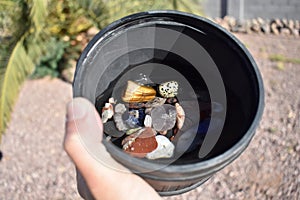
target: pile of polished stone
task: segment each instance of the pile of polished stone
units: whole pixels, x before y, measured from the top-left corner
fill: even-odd
[[[102,109],[102,120],[104,124],[104,131],[109,137],[119,138],[127,134],[122,141],[122,147],[125,152],[133,156],[142,158],[145,157],[149,159],[170,158],[173,156],[175,147],[172,141],[177,133],[183,126],[185,118],[185,113],[182,107],[179,103],[176,97],[178,93],[178,83],[175,81],[168,81],[153,87],[142,85],[132,81],[128,81],[122,97],[123,103],[117,103],[113,97],[111,97]]]

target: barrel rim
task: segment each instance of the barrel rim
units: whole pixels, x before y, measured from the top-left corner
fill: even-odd
[[[150,170],[159,168],[159,171],[168,174],[178,173],[183,174],[186,172],[191,173],[206,170],[210,173],[215,166],[222,165],[222,163],[232,162],[236,157],[242,153],[244,149],[248,146],[262,117],[264,106],[264,92],[263,81],[256,63],[254,59],[247,49],[236,37],[219,25],[206,18],[192,14],[179,11],[169,10],[154,10],[152,11],[142,12],[130,15],[116,21],[112,23],[102,30],[92,39],[84,50],[77,62],[73,85],[73,91],[74,97],[80,96],[80,89],[76,83],[78,79],[82,75],[78,76],[78,72],[89,52],[97,41],[104,36],[118,27],[134,20],[152,17],[184,17],[196,20],[199,20],[211,26],[224,35],[239,47],[248,59],[253,68],[258,88],[258,96],[257,111],[249,128],[242,138],[230,148],[223,153],[204,161],[197,163],[182,165],[169,165],[161,169],[159,164],[151,163],[135,158],[125,153],[114,150],[115,147],[104,139],[103,142],[106,147],[111,153],[115,153],[118,161],[130,168],[133,167],[146,168]],[[132,163],[134,166],[129,166],[124,163],[125,159],[127,163]],[[131,169],[135,172],[138,173],[138,170]]]

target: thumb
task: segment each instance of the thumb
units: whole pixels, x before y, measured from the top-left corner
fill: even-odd
[[[65,150],[73,161],[86,183],[93,196],[97,199],[99,198],[104,199],[120,199],[127,195],[130,190],[132,199],[138,199],[141,194],[145,194],[145,199],[159,199],[159,197],[155,191],[143,180],[139,177],[133,174],[126,168],[114,160],[106,150],[102,143],[103,131],[103,126],[100,118],[93,104],[83,98],[75,98],[72,102],[68,104],[67,109],[66,136],[65,134],[64,146]],[[119,185],[117,192],[112,186]]]
[[[103,127],[102,122],[93,104],[92,104],[87,100],[83,98],[76,98],[68,104],[67,108],[67,112],[66,133],[64,143],[64,147],[66,151],[77,167],[81,172],[88,170],[94,170],[89,168],[95,165],[86,166],[86,162],[91,162],[101,169],[106,168],[114,169],[118,171],[129,172],[129,170],[114,160],[106,150],[102,142],[103,134]]]

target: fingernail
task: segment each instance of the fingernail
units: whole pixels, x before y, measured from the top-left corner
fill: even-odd
[[[87,104],[83,101],[79,101],[75,99],[76,100],[74,100],[68,104],[67,109],[67,121],[70,121],[84,118],[87,112],[88,108],[88,104]]]

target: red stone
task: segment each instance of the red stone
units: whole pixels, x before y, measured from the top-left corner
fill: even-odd
[[[145,128],[145,129],[132,143],[125,151],[133,156],[138,157],[145,157],[147,153],[149,153],[156,149],[158,144],[155,138],[156,133],[155,132],[153,129],[149,128]]]

